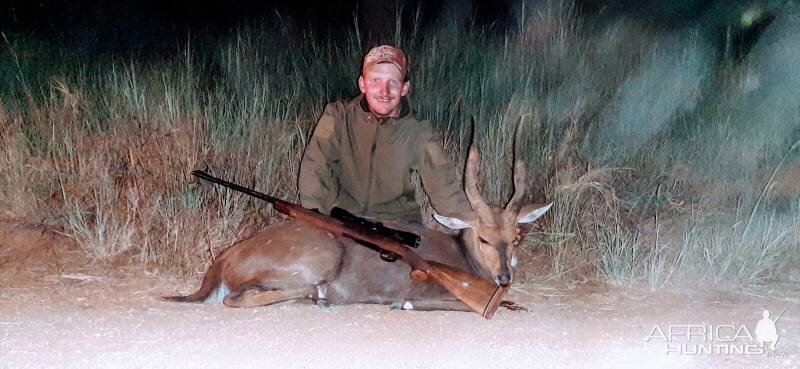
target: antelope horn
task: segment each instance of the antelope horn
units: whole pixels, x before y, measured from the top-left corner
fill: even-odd
[[[514,193],[506,206],[505,211],[516,217],[521,209],[526,196],[526,172],[525,167],[520,157],[519,150],[521,134],[524,116],[522,116],[515,127],[513,147],[514,163],[513,177],[514,185]]]
[[[526,179],[526,172],[524,164],[521,160],[516,160],[514,166],[513,181],[514,179],[514,193],[506,206],[505,211],[517,216],[523,205],[526,195],[527,190]]]
[[[465,193],[470,204],[479,217],[485,219],[491,218],[491,212],[488,205],[484,200],[480,194],[477,187],[477,177],[478,155],[478,149],[474,144],[470,149],[467,161],[464,181],[465,185]]]

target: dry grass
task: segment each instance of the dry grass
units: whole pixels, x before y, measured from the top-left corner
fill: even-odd
[[[526,250],[545,258],[550,268],[535,278],[607,279],[619,283],[645,281],[655,288],[682,278],[702,278],[720,283],[778,278],[798,263],[797,192],[791,183],[797,156],[791,149],[783,166],[773,173],[775,155],[763,155],[757,171],[735,179],[713,165],[721,147],[734,148],[748,137],[725,125],[729,107],[751,98],[738,90],[741,66],[716,67],[703,58],[703,39],[662,34],[628,21],[592,28],[580,22],[568,9],[548,9],[532,9],[518,32],[497,37],[479,29],[465,30],[445,26],[421,39],[403,39],[413,60],[414,102],[420,116],[434,121],[453,160],[462,164],[474,127],[482,155],[480,186],[488,201],[503,204],[511,192],[512,131],[521,120],[524,131],[520,154],[529,166],[532,201],[555,201],[555,206],[528,235]],[[19,60],[49,55],[32,44],[23,54],[25,39],[6,38],[0,66],[17,76],[10,92],[0,95],[0,217],[62,226],[94,259],[129,258],[157,268],[184,271],[199,270],[224,247],[277,219],[265,204],[190,179],[192,169],[203,169],[261,191],[294,201],[299,161],[311,128],[325,103],[355,93],[354,77],[363,48],[357,37],[345,43],[323,42],[286,25],[237,30],[230,39],[202,50],[186,47],[158,63],[134,58],[83,64],[68,60],[55,70],[33,70]],[[636,132],[636,144],[623,150],[626,134],[644,121],[658,120]],[[677,75],[682,81],[679,87],[654,93],[655,86]],[[680,55],[666,64],[663,55]],[[767,148],[783,155],[787,150]]]

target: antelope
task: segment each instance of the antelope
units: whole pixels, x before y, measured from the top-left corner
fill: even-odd
[[[322,307],[358,303],[388,304],[404,310],[468,310],[466,306],[440,286],[431,282],[413,282],[409,277],[410,267],[404,263],[381,262],[374,251],[347,239],[342,239],[299,220],[288,220],[268,227],[255,235],[228,248],[216,258],[203,277],[200,288],[191,295],[163,297],[168,300],[182,302],[221,302],[230,307],[253,307],[307,298]],[[422,237],[422,244],[417,251],[420,257],[455,267],[476,274],[507,288],[513,281],[513,269],[516,265],[515,249],[521,240],[519,224],[534,222],[553,205],[523,205],[526,193],[526,177],[524,165],[519,159],[515,161],[513,173],[514,193],[505,207],[490,206],[481,196],[477,187],[478,149],[472,146],[468,156],[464,179],[466,195],[473,211],[450,218],[434,213],[435,220],[448,228],[461,231],[457,237],[419,227],[411,229]]]

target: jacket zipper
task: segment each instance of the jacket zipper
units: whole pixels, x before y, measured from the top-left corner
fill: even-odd
[[[374,164],[376,148],[379,134],[380,122],[376,117],[375,127],[372,144],[370,151],[369,166],[367,179],[368,181],[366,199],[362,213],[362,215],[366,215],[370,207],[370,203],[373,187]]]

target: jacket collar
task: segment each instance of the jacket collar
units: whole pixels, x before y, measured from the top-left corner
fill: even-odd
[[[411,114],[411,110],[409,101],[407,96],[402,96],[400,102],[400,113],[398,117],[394,118],[381,118],[381,122],[387,121],[391,119],[401,120]],[[359,100],[359,104],[362,110],[363,111],[368,114],[373,114],[370,110],[366,99],[363,93],[356,98]]]

